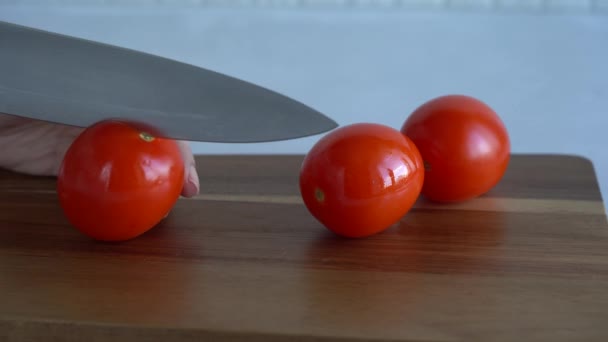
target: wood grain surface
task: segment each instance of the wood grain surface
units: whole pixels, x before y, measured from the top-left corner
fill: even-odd
[[[69,226],[57,203],[54,178],[24,176],[0,170],[0,341],[508,341],[608,341],[608,224],[592,163],[582,157],[551,155],[515,155],[502,182],[486,196],[456,205],[439,205],[420,200],[409,214],[387,232],[365,239],[354,240],[335,237],[312,218],[301,202],[297,184],[301,156],[198,156],[202,194],[194,199],[181,199],[167,219],[140,238],[121,243],[100,243],[88,239]]]

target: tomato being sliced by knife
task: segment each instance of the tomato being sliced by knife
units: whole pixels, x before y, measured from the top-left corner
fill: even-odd
[[[411,208],[419,196],[424,178],[423,162],[417,147],[396,129],[379,124],[369,123],[359,123],[339,128],[329,133],[318,141],[308,153],[303,162],[300,173],[300,191],[305,204],[312,215],[328,229],[339,235],[354,238],[366,237],[386,230],[401,219]]]
[[[439,202],[455,202],[468,200],[486,193],[500,181],[506,170],[510,157],[510,143],[507,129],[495,111],[485,103],[471,96],[459,95],[447,95],[432,99],[418,107],[406,120],[401,129],[402,133],[411,139],[417,146],[424,160],[426,169],[425,178],[422,194],[428,199]]]
[[[131,239],[144,233],[159,223],[169,212],[177,201],[183,187],[184,177],[184,165],[177,142],[173,140],[156,137],[125,122],[106,120],[95,124],[85,129],[73,142],[66,153],[59,171],[57,189],[60,203],[67,218],[72,225],[81,232],[97,240],[112,241],[119,241]]]

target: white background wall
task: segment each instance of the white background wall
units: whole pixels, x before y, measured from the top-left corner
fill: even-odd
[[[153,53],[223,72],[270,88],[302,101],[332,117],[341,125],[364,121],[380,122],[398,128],[412,110],[429,98],[448,93],[463,93],[475,96],[490,104],[502,117],[511,135],[513,152],[581,154],[594,162],[605,198],[608,193],[608,46],[608,0],[329,0],[238,0],[225,2],[209,0],[126,0],[52,1],[0,1],[0,20],[51,30]],[[306,153],[320,136],[294,140],[256,144],[192,144],[196,153]]]

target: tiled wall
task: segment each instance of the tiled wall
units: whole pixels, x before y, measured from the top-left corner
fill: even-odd
[[[42,3],[60,5],[105,5],[109,6],[132,5],[149,5],[235,7],[282,8],[332,8],[336,9],[365,8],[401,9],[440,10],[467,10],[512,11],[559,12],[582,12],[598,14],[608,14],[608,0],[52,0],[48,1],[32,0],[3,0],[2,4],[33,5],[38,5]]]

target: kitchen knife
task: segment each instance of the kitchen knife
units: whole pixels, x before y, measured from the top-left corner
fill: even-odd
[[[176,139],[196,141],[244,143],[283,140],[319,134],[334,128],[338,125],[325,115],[299,102],[273,91],[233,77],[192,65],[124,48],[0,21],[0,113],[10,114],[64,124],[85,127],[104,119],[116,118],[145,126],[158,135]]]

